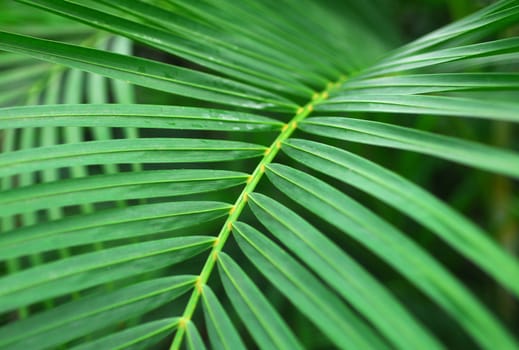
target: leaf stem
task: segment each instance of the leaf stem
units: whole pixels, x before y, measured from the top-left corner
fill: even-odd
[[[330,92],[342,85],[346,80],[347,76],[343,76],[336,82],[329,82],[324,90],[320,93],[315,93],[310,101],[302,107],[298,108],[295,115],[288,123],[283,126],[279,135],[266,150],[264,155],[253,172],[249,177],[246,185],[230,211],[228,217],[216,239],[209,255],[196,282],[195,287],[187,304],[169,350],[178,350],[181,346],[188,322],[191,320],[201,295],[204,286],[207,282],[213,270],[219,255],[230,235],[233,225],[238,219],[246,205],[250,193],[252,193],[262,178],[265,171],[266,166],[271,163],[279,152],[284,141],[288,139],[297,128],[298,123],[305,119],[313,110],[315,104],[327,99]]]

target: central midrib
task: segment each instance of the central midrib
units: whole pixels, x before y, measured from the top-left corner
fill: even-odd
[[[230,210],[229,215],[217,237],[214,243],[210,253],[196,281],[196,283],[177,328],[177,330],[169,350],[178,350],[181,346],[187,325],[192,317],[202,293],[202,288],[207,282],[215,266],[219,254],[222,250],[232,230],[233,224],[237,221],[247,202],[249,194],[252,193],[264,175],[266,166],[272,162],[281,149],[283,142],[289,138],[297,128],[298,123],[305,119],[314,110],[314,105],[328,98],[330,92],[340,86],[346,80],[346,76],[342,76],[336,83],[329,82],[324,90],[320,93],[315,93],[307,104],[299,108],[293,118],[283,126],[279,135],[265,151],[264,155],[252,173],[248,178],[247,183],[237,200]]]

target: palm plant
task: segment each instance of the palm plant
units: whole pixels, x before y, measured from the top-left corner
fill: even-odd
[[[4,1],[0,37],[0,143],[0,226],[0,313],[0,349],[94,348],[281,349],[320,348],[372,349],[438,349],[448,347],[516,349],[514,300],[519,294],[519,262],[513,256],[517,211],[514,179],[519,178],[519,157],[513,129],[519,120],[518,76],[519,38],[513,35],[519,16],[519,1],[501,0],[398,48],[397,27],[379,10],[392,2],[271,0],[254,1],[110,0],[20,0],[24,5]],[[498,292],[501,309],[489,293]]]

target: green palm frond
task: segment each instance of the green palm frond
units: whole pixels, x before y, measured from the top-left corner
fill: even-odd
[[[491,349],[517,349],[519,345],[513,325],[518,320],[519,266],[512,244],[517,235],[517,182],[519,170],[515,123],[519,122],[519,37],[515,36],[519,7],[517,0],[499,1],[404,45],[399,44],[397,24],[379,12],[399,1],[277,1],[182,0],[90,1],[21,0],[0,2],[8,15],[0,13],[0,123],[0,349],[149,349],[291,349],[314,348],[369,349],[439,349],[464,346]],[[497,301],[487,295],[496,289],[500,296]]]

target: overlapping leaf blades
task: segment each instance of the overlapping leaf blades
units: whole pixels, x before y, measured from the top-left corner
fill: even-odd
[[[476,226],[419,187],[368,160],[324,143],[290,138],[295,130],[340,139],[419,152],[518,178],[518,154],[454,138],[366,120],[347,118],[346,111],[407,113],[470,117],[518,122],[519,104],[490,93],[486,101],[470,96],[473,91],[511,91],[519,89],[516,73],[446,73],[448,63],[492,59],[519,53],[517,38],[499,39],[483,43],[472,42],[518,19],[519,7],[513,0],[504,0],[395,51],[368,67],[385,49],[383,33],[374,33],[352,17],[341,18],[318,3],[293,1],[233,2],[226,0],[146,2],[101,1],[94,6],[87,0],[65,1],[27,0],[21,1],[137,41],[204,66],[209,72],[128,56],[128,47],[113,52],[48,41],[10,33],[0,33],[0,48],[150,88],[205,101],[211,107],[135,105],[128,86],[113,84],[117,105],[106,105],[110,98],[103,79],[95,75],[82,76],[76,69],[66,74],[67,84],[80,90],[84,79],[89,87],[85,105],[79,105],[83,98],[68,91],[59,101],[59,75],[50,78],[44,106],[0,108],[0,127],[3,133],[0,172],[2,179],[2,235],[0,239],[0,255],[10,273],[0,279],[1,311],[17,311],[21,319],[0,330],[7,335],[0,348],[29,343],[35,349],[64,344],[85,348],[146,348],[174,332],[172,347],[244,349],[250,340],[262,349],[292,349],[304,346],[256,281],[253,271],[226,253],[231,230],[241,250],[270,283],[336,347],[361,349],[408,348],[438,349],[445,346],[384,286],[346,254],[348,249],[335,243],[301,217],[296,208],[254,191],[265,177],[289,197],[365,246],[441,307],[483,348],[514,349],[517,341],[463,285],[410,238],[332,186],[295,168],[298,163],[357,187],[394,206],[444,240],[517,296],[519,265]],[[226,132],[215,137],[138,137],[135,128]],[[196,276],[186,276],[168,267],[209,251],[206,262],[197,261]],[[245,186],[230,202],[206,200],[199,195],[241,185]],[[233,138],[239,133],[268,133],[274,142],[238,141]],[[254,170],[230,171],[227,163],[253,157]],[[37,65],[29,71],[14,71],[2,84],[31,77],[41,71]],[[187,291],[191,295],[171,312],[156,312]],[[266,230],[251,226],[241,212],[248,206]],[[272,163],[280,151],[297,161],[290,166]],[[224,288],[219,290],[209,281],[216,265]],[[154,170],[159,162],[188,169]],[[53,308],[53,297],[69,297],[64,304]],[[121,128],[126,136],[117,140],[110,128]],[[194,312],[204,309],[205,329]],[[109,328],[121,322],[130,322],[124,330]],[[85,128],[93,131],[93,140],[85,141]],[[323,111],[341,113],[339,117],[324,117]],[[95,331],[105,336],[97,340],[87,337]],[[31,144],[41,131],[40,148]],[[265,110],[276,111],[275,118],[262,115]],[[89,175],[92,165],[102,174]],[[69,213],[68,206],[80,211],[76,216]],[[59,258],[45,256],[58,249]],[[223,226],[214,220],[227,216]],[[64,181],[63,170],[73,175]],[[103,209],[103,201],[116,207]],[[242,322],[233,316],[231,304]],[[72,326],[75,333],[61,332]],[[19,336],[29,329],[26,340]]]

